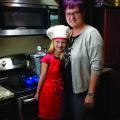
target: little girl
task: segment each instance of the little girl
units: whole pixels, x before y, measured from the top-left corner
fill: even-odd
[[[52,40],[51,43],[50,47],[47,54],[41,59],[41,71],[40,78],[38,84],[37,91],[35,95],[35,98],[38,99],[38,108],[39,112],[38,113],[38,117],[42,119],[40,120],[61,120],[62,116],[62,104],[63,98],[62,94],[63,90],[63,84],[62,75],[60,71],[61,57],[62,59],[63,53],[67,45],[70,34],[70,29],[68,26],[60,25],[56,25],[58,26],[50,27],[47,31],[47,36]]]

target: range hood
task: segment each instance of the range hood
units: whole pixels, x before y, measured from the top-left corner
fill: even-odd
[[[0,10],[1,12],[1,7],[5,7],[4,6],[14,9],[12,8],[21,8],[19,7],[27,9],[25,8],[34,8],[32,9],[36,8],[34,9],[38,8],[38,9],[42,7],[43,8],[44,8],[48,9],[48,13],[49,15],[49,10],[48,5],[43,5],[41,4],[41,0],[0,0]],[[33,28],[27,29],[29,28],[20,27],[13,29],[9,28],[11,29],[4,29],[0,27],[0,37],[3,36],[13,36],[28,35],[45,35],[46,33],[46,29],[48,28],[42,27],[41,26],[39,30],[39,28],[35,29],[36,28],[31,29]],[[2,12],[0,13],[1,15],[2,13]],[[49,17],[48,15],[47,17]],[[48,24],[47,22],[46,24]],[[36,26],[37,28],[37,25]]]

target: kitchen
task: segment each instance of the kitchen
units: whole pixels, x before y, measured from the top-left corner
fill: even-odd
[[[0,119],[3,120],[19,120],[17,119],[24,120],[37,119],[37,102],[33,99],[34,95],[36,88],[35,90],[36,85],[34,86],[29,90],[30,89],[22,90],[18,90],[22,92],[17,93],[19,92],[15,90],[13,91],[15,92],[8,90],[11,88],[2,87],[5,86],[3,81],[6,81],[6,79],[1,79],[4,78],[6,76],[8,77],[8,81],[11,81],[14,85],[14,89],[16,84],[18,88],[18,83],[15,83],[17,82],[12,80],[18,80],[24,75],[21,75],[23,71],[21,70],[22,68],[17,67],[18,71],[16,73],[15,71],[16,69],[11,72],[9,76],[8,74],[10,73],[0,72]],[[22,64],[19,60],[19,63],[18,61],[21,55],[22,58],[20,58],[24,60],[26,59],[24,55],[25,54],[29,55],[30,54],[32,55],[38,52],[37,49],[38,45],[42,47],[42,50],[48,48],[50,41],[46,36],[45,30],[38,30],[30,31],[30,28],[28,31],[23,28],[19,28],[15,29],[11,28],[13,30],[8,29],[8,32],[5,31],[5,30],[0,29],[0,53],[0,57],[2,58],[6,56],[8,56],[16,59],[17,61],[17,63]],[[47,1],[43,1],[39,0],[40,1],[36,1],[44,6],[56,7],[55,8],[56,11],[58,4],[52,0]],[[47,10],[49,9],[44,9],[45,11],[45,15],[48,15]],[[19,30],[21,32],[16,32],[19,34],[17,34],[14,32]],[[41,7],[36,10],[41,10]],[[22,9],[22,10],[26,10],[25,12],[27,12],[27,10],[26,9]],[[31,108],[32,106],[33,110],[32,112]],[[22,30],[25,31],[21,33]],[[46,20],[49,20],[47,17]],[[30,24],[27,25],[31,25],[31,23],[29,22]],[[28,72],[28,76],[30,76],[29,74]],[[21,89],[20,85],[19,88]],[[17,13],[13,14],[16,15],[16,14]],[[45,25],[47,22],[45,23],[44,21]],[[10,31],[10,34],[8,33]],[[5,75],[2,74],[6,73],[5,74]],[[10,0],[8,1],[11,2]],[[30,2],[29,0],[27,1]],[[54,12],[53,15],[54,17]],[[25,64],[26,66],[26,61]],[[11,74],[12,72],[12,76]],[[30,103],[29,101],[30,99]]]
[[[118,41],[120,38],[119,33],[116,31],[119,31],[118,28],[120,29],[119,24],[116,24],[116,27],[114,31],[115,32],[111,38],[107,36],[103,37],[106,39],[111,39],[112,42],[113,39],[115,35],[117,39],[115,43],[111,42],[109,46],[107,43],[110,41],[106,40],[105,42],[106,42],[106,45],[109,49],[106,50],[106,53],[108,57],[106,59],[106,66],[109,67],[113,67],[114,72],[111,73],[111,72],[104,75],[103,78],[100,88],[101,89],[97,91],[100,91],[98,98],[100,99],[98,102],[102,101],[102,106],[103,108],[101,108],[101,102],[99,106],[97,107],[101,109],[100,110],[104,108],[105,110],[103,111],[106,113],[101,113],[101,114],[106,116],[106,119],[109,118],[108,120],[116,120],[120,119],[119,112],[119,102],[120,98],[119,91],[119,83],[120,76],[119,78],[120,68],[119,70],[120,60],[119,54],[120,48],[119,50],[118,46],[120,42]],[[42,48],[48,48],[50,41],[45,36],[37,34],[33,35],[17,35],[10,36],[12,35],[7,36],[1,35],[0,38],[0,57],[16,54],[23,53],[28,53],[26,54],[32,53],[36,53],[37,51],[37,46],[40,45],[44,47]],[[92,17],[89,22],[90,24],[94,24],[98,27],[103,29],[101,31],[106,28],[103,28],[101,23],[99,24],[97,23],[101,22],[97,19],[99,19],[98,16],[95,16],[95,22],[96,20],[100,22],[96,23],[92,23]],[[52,0],[43,0],[42,3],[42,4],[57,5],[57,3]],[[14,103],[14,95],[12,94],[8,102],[8,99],[0,102],[1,104],[11,102],[9,103]],[[118,12],[116,12],[117,15],[113,16],[116,18],[113,20],[117,20],[113,23],[117,23],[116,21],[119,21],[120,17],[118,17],[119,8],[118,6],[117,9]],[[16,113],[17,117],[22,113],[15,112],[15,113],[8,113],[11,114],[7,116],[9,116],[13,115]],[[16,118],[7,118],[5,115],[4,117],[2,116],[4,118],[0,118],[4,120],[6,119],[11,120]],[[91,6],[89,13],[90,16],[94,14],[92,12],[92,8]],[[62,20],[64,17],[60,13],[61,18],[60,22],[63,23],[64,19],[62,22]],[[115,44],[117,47],[110,49],[113,44]],[[17,111],[16,108],[17,110],[16,106],[13,111]],[[93,3],[89,1],[91,3],[88,3],[92,6]],[[23,118],[19,119],[21,120],[25,119]],[[61,5],[61,2],[58,3]],[[112,65],[108,65],[112,63]],[[3,107],[1,109],[4,110]],[[2,113],[0,113],[1,114],[3,114],[3,111]],[[109,22],[110,21],[106,22],[109,23]],[[106,26],[109,27],[109,26],[110,25]],[[108,30],[109,29],[105,30],[108,31]],[[113,64],[114,66],[114,67],[112,66]],[[110,28],[111,30],[111,25]],[[7,93],[10,94],[12,93]],[[109,99],[108,101],[106,100]],[[112,53],[112,57],[111,55]]]

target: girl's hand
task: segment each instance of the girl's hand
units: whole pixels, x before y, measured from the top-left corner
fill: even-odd
[[[88,96],[88,94],[85,98],[84,105],[89,108],[93,108],[94,106],[94,96]]]
[[[34,97],[37,101],[38,99],[39,93],[38,95],[37,91]]]

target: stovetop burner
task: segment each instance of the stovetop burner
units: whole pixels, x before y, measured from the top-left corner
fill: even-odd
[[[17,76],[19,77],[14,76],[10,77],[6,80],[7,81],[2,84],[2,85],[8,89],[12,92],[17,96],[20,96],[28,94],[35,93],[37,86],[39,78],[38,76],[34,74],[35,75],[30,76],[22,77]]]

